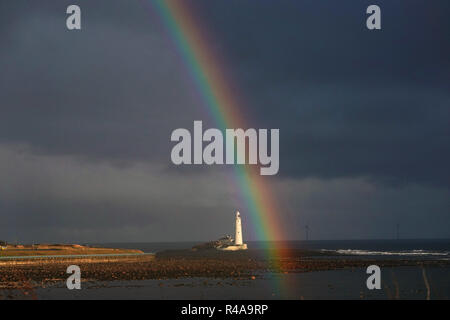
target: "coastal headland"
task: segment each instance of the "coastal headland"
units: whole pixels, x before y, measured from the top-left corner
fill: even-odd
[[[77,244],[44,244],[22,245],[12,245],[3,246],[0,252],[0,260],[7,257],[13,259],[17,257],[25,258],[28,257],[37,257],[76,255],[97,255],[120,254],[135,254],[144,253],[140,250],[132,249],[125,249],[103,248],[89,246],[85,246]]]

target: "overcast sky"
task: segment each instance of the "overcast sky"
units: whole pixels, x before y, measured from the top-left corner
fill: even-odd
[[[304,225],[310,225],[310,239],[394,238],[396,224],[401,223],[401,236],[407,238],[450,238],[450,87],[449,0],[376,1],[382,11],[382,31],[368,31],[365,25],[367,1],[280,0],[188,0],[200,27],[208,29],[210,49],[221,57],[230,85],[243,102],[240,108],[253,128],[280,128],[280,170],[277,176],[265,177],[278,201],[286,239],[304,239]],[[205,110],[186,68],[156,13],[148,5],[149,0],[115,0],[39,1],[11,0],[0,2],[0,239],[27,242],[58,242],[191,241],[210,240],[233,231],[233,212],[237,207],[243,211],[244,237],[254,239],[252,226],[232,184],[232,171],[225,167],[174,167],[170,162],[171,132],[180,126],[191,130],[194,120],[203,120],[206,126],[216,126]],[[66,9],[69,4],[79,4],[82,11],[82,31],[66,30]]]

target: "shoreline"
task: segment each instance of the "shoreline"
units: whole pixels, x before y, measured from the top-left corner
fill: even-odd
[[[113,258],[136,256],[150,255],[154,256],[156,254],[150,253],[135,253],[129,252],[131,253],[117,253],[95,254],[84,254],[48,255],[26,256],[0,256],[0,265],[5,264],[5,262],[27,262],[31,263],[35,260],[51,260],[49,261],[55,260],[80,259]]]
[[[253,280],[259,278],[264,274],[271,273],[285,274],[347,269],[364,268],[372,264],[376,264],[381,267],[403,267],[407,266],[424,267],[450,267],[450,261],[435,259],[381,259],[373,257],[348,257],[340,255],[326,255],[311,251],[304,251],[298,250],[279,259],[265,259],[258,250],[252,250],[237,252],[197,252],[190,250],[177,250],[175,251],[165,251],[155,254],[140,254],[117,256],[101,256],[52,258],[13,260],[0,262],[0,289],[14,289],[42,287],[59,282],[65,282],[68,276],[66,272],[67,266],[74,264],[79,265],[82,273],[82,281],[106,281],[153,280],[191,278],[200,278],[248,280]]]

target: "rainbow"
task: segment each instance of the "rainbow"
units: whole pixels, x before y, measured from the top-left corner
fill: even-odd
[[[158,14],[176,46],[184,63],[188,70],[211,116],[221,130],[228,128],[246,128],[244,119],[239,110],[239,105],[225,78],[225,69],[221,66],[220,59],[209,49],[206,32],[198,24],[186,2],[181,0],[149,0],[152,6]],[[257,240],[268,242],[283,239],[283,235],[275,199],[263,178],[251,166],[235,165],[233,167],[236,184],[248,211],[242,210],[244,214],[250,213],[250,218]],[[276,246],[267,249],[268,258],[278,261],[280,257],[280,251]]]

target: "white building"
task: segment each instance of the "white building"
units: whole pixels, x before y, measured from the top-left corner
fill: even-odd
[[[242,226],[241,217],[239,211],[236,212],[235,227],[235,238],[234,245],[230,245],[225,247],[219,248],[217,249],[222,250],[229,251],[246,250],[247,248],[247,244],[243,243]]]

